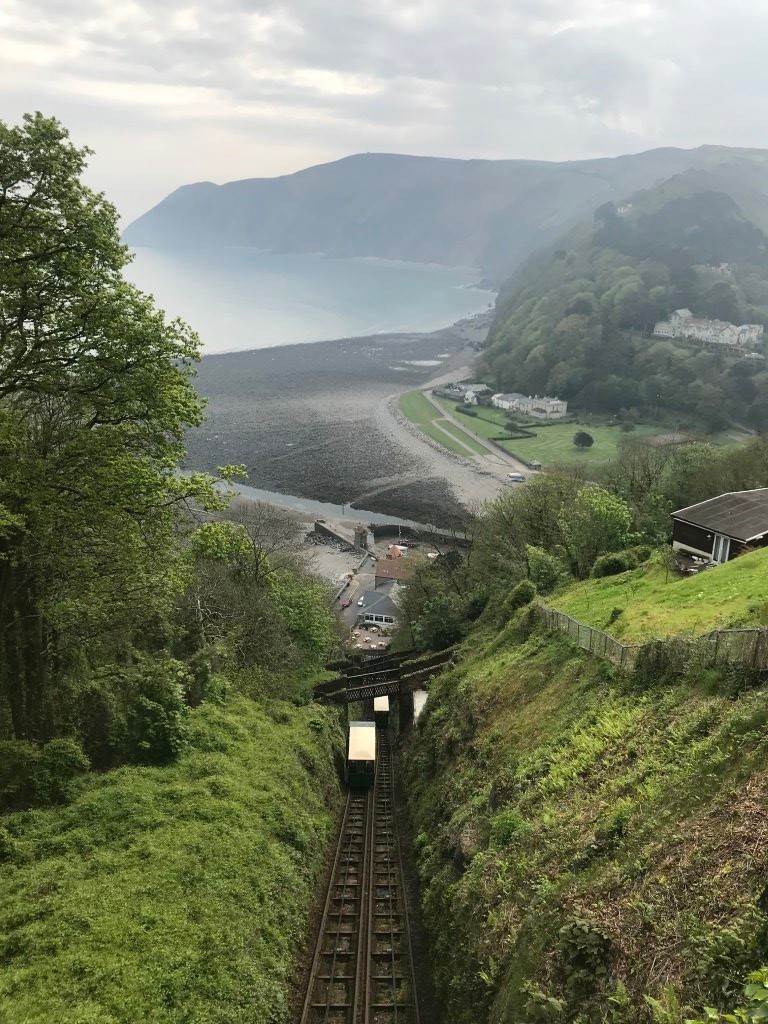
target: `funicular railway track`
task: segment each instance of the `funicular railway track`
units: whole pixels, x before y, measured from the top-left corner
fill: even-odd
[[[374,791],[373,838],[371,851],[368,926],[368,951],[364,1024],[419,1024],[419,1016],[406,902],[405,882],[394,814],[394,784],[389,731],[381,728],[378,732],[377,770]]]
[[[353,789],[349,791],[300,1024],[419,1024],[419,1018],[403,874],[394,813],[394,789],[389,732],[385,729],[377,729],[377,768],[374,789]]]

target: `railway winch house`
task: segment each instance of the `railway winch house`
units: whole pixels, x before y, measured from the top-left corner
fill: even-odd
[[[672,513],[673,525],[672,546],[675,551],[701,558],[705,557],[718,564],[729,561],[749,548],[763,547],[768,543],[768,487],[750,490],[726,493]]]

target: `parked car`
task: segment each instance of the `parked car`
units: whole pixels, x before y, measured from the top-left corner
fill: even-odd
[[[357,605],[361,607],[364,605],[364,597],[362,597],[357,601]]]
[[[511,472],[507,474],[507,479],[511,482],[515,483],[518,482],[524,482],[525,478],[523,474],[519,472]]]
[[[341,607],[344,609],[348,608],[351,604],[351,598],[347,598],[343,600]]]

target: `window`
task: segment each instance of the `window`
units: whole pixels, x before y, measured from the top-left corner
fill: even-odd
[[[713,552],[712,557],[713,561],[717,563],[723,563],[727,561],[730,553],[730,538],[716,534],[714,540]]]

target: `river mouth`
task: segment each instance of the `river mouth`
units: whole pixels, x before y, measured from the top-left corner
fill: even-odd
[[[466,364],[468,353],[461,333],[451,328],[429,334],[385,335],[209,356],[200,362],[197,388],[207,402],[207,421],[188,435],[186,468],[213,471],[222,464],[245,464],[249,487],[363,509],[401,519],[452,527],[465,520],[465,512],[446,479],[380,428],[381,409],[388,397],[423,385],[442,369]]]

